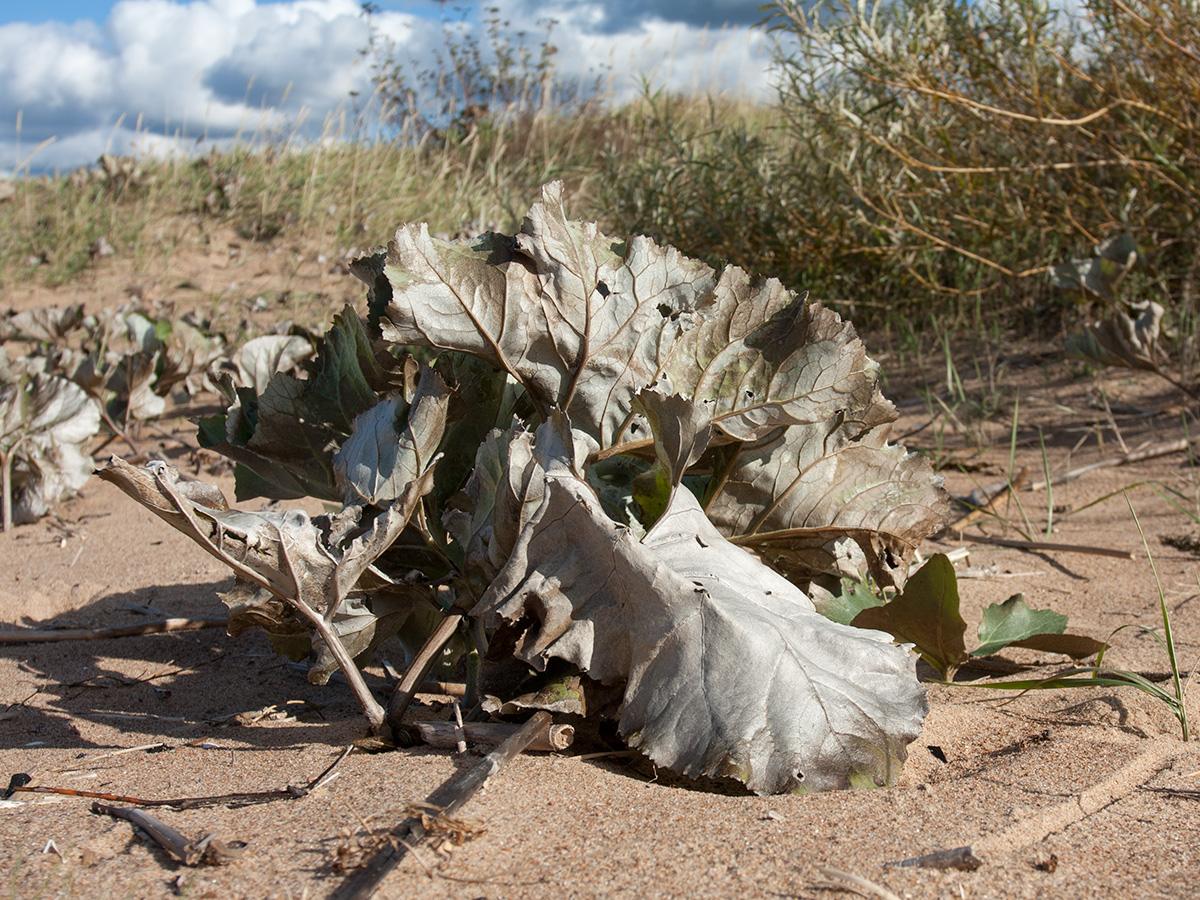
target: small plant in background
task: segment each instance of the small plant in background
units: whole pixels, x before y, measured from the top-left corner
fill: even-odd
[[[1140,259],[1137,249],[1130,235],[1120,235],[1096,247],[1096,256],[1053,267],[1051,273],[1055,287],[1102,305],[1103,317],[1088,324],[1086,330],[1069,335],[1066,341],[1067,356],[1101,365],[1149,371],[1166,380],[1193,399],[1200,399],[1200,394],[1165,369],[1167,355],[1159,342],[1165,310],[1161,303],[1148,299],[1138,300],[1120,299],[1119,289]]]
[[[801,172],[821,172],[827,188],[799,206],[809,219],[839,223],[828,242],[805,256],[827,261],[838,247],[863,275],[850,292],[812,285],[820,296],[882,299],[884,309],[898,310],[932,290],[943,297],[943,310],[983,310],[1012,324],[1025,309],[1027,327],[1055,312],[1045,274],[1082,241],[1095,245],[1117,233],[1135,233],[1152,258],[1162,292],[1180,301],[1180,319],[1194,320],[1197,234],[1194,214],[1200,185],[1195,176],[1200,76],[1194,49],[1200,32],[1200,13],[1188,0],[1090,1],[1078,16],[1034,0],[937,4],[914,0],[857,4],[848,1],[816,4],[782,2],[773,23],[780,38],[776,62],[782,79],[779,114],[797,145],[822,150]]]
[[[87,482],[94,468],[89,448],[101,425],[98,404],[74,383],[58,375],[16,371],[0,347],[0,464],[3,531],[9,531],[14,524],[32,522],[44,515],[52,505],[71,496]]]
[[[533,48],[525,31],[514,31],[497,6],[483,8],[482,37],[473,30],[464,9],[458,9],[459,20],[442,19],[443,47],[435,48],[433,68],[414,72],[408,62],[399,59],[396,44],[371,26],[371,17],[380,11],[374,3],[362,3],[362,10],[371,28],[368,45],[361,54],[369,60],[382,124],[403,141],[462,142],[480,127],[504,117],[525,121],[544,111],[565,115],[582,111],[595,91],[583,91],[563,85],[555,67],[557,50],[552,41],[554,20],[538,21],[545,33]]]
[[[130,442],[129,430],[138,423],[154,420],[164,413],[169,395],[178,389],[190,397],[213,384],[207,379],[210,367],[227,354],[224,338],[211,333],[190,314],[177,318],[151,317],[136,304],[123,310],[103,310],[95,315],[85,316],[81,305],[63,309],[43,308],[5,316],[0,322],[0,343],[22,343],[31,350],[21,358],[20,370],[58,373],[75,383],[96,401],[101,415],[113,433]]]
[[[3,467],[3,529],[40,518],[52,505],[73,495],[86,481],[94,466],[88,447],[103,423],[137,453],[135,438],[143,425],[164,415],[170,395],[179,393],[185,403],[202,390],[214,390],[218,382],[231,396],[240,388],[262,388],[277,371],[291,371],[314,350],[310,339],[300,334],[266,335],[250,340],[230,356],[223,337],[212,333],[192,316],[154,318],[135,305],[133,309],[107,310],[85,317],[82,305],[60,309],[45,307],[0,317],[0,463]],[[23,347],[23,353],[10,360],[4,345]]]

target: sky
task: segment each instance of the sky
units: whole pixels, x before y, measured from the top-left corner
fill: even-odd
[[[267,131],[314,136],[339,115],[353,119],[357,104],[371,94],[370,67],[359,52],[368,45],[369,24],[355,0],[0,0],[0,133],[0,178],[21,171],[43,172],[91,164],[102,154],[184,152]],[[551,18],[560,76],[588,81],[607,72],[611,91],[621,98],[637,93],[644,72],[655,85],[680,90],[730,90],[761,98],[770,94],[768,38],[753,26],[762,19],[759,0],[488,0],[483,4],[469,0],[377,0],[373,26],[394,43],[398,56],[419,72],[443,40],[441,17],[480,19],[481,6],[499,6],[501,18],[536,41]]]

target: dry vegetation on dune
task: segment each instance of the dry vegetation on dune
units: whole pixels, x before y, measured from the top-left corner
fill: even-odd
[[[1167,307],[1172,328],[1189,335],[1197,301],[1198,39],[1200,14],[1189,0],[1096,0],[1073,16],[1029,0],[947,5],[907,0],[863,6],[830,2],[814,11],[784,2],[768,21],[776,31],[780,95],[772,102],[672,96],[648,89],[642,99],[614,109],[600,94],[553,88],[553,54],[519,54],[495,35],[493,53],[508,64],[490,68],[460,45],[452,77],[406,72],[377,47],[379,90],[390,102],[370,141],[337,124],[317,143],[270,135],[192,159],[107,160],[85,172],[18,180],[0,207],[0,285],[11,291],[31,282],[58,284],[108,262],[101,239],[146,275],[166,268],[175,250],[220,228],[267,247],[298,241],[330,258],[387,241],[397,222],[423,221],[448,236],[512,230],[542,184],[561,178],[576,201],[575,212],[617,233],[644,233],[714,264],[729,262],[773,276],[852,315],[861,326],[898,328],[903,320],[934,318],[987,331],[996,322],[1032,328],[1074,310],[1052,268],[1098,256],[1097,246],[1127,235],[1138,258],[1124,286],[1131,299],[1155,299]],[[1088,303],[1113,303],[1114,297],[1084,289]]]

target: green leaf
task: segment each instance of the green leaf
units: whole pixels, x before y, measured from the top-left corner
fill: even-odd
[[[445,509],[448,500],[463,487],[473,470],[477,451],[492,430],[507,428],[522,401],[528,406],[528,401],[519,385],[509,382],[505,373],[470,355],[448,351],[440,354],[434,369],[452,389],[447,416],[446,432],[441,444],[442,459],[438,465],[432,501],[436,509]]]
[[[349,305],[334,320],[333,325],[324,337],[312,367],[312,373],[305,383],[304,404],[309,414],[333,433],[340,436],[348,435],[357,416],[374,406],[387,386],[386,374],[376,359],[359,316]]]
[[[839,582],[841,590],[825,599],[813,598],[818,612],[835,622],[850,626],[861,611],[882,606],[884,602],[871,587],[869,583],[849,578],[841,578]]]
[[[972,656],[987,656],[1015,642],[1024,641],[1036,635],[1062,635],[1067,625],[1067,617],[1049,610],[1032,610],[1024,603],[1024,594],[1015,594],[1002,603],[993,604],[986,609],[978,628],[979,646],[970,652]]]
[[[966,624],[960,613],[956,576],[953,565],[945,554],[936,554],[910,578],[904,590],[885,606],[864,610],[851,623],[856,627],[877,629],[890,633],[900,642],[912,643],[923,658],[943,675],[959,665],[967,658],[965,642]]]

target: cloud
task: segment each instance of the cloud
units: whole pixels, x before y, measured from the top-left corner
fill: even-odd
[[[38,143],[53,141],[31,158],[34,169],[68,168],[91,162],[102,152],[129,153],[136,146],[180,147],[223,142],[263,127],[285,132],[301,123],[309,136],[317,136],[326,117],[371,94],[371,69],[361,54],[371,35],[357,0],[294,0],[264,4],[253,0],[120,0],[104,23],[12,23],[0,30],[0,162],[0,170],[12,170]],[[679,90],[739,88],[760,97],[766,91],[766,45],[762,35],[738,25],[723,31],[704,27],[707,21],[749,22],[757,1],[709,0],[693,4],[663,2],[544,2],[540,0],[499,0],[502,18],[537,41],[545,31],[533,24],[554,17],[553,41],[560,51],[556,59],[563,77],[588,79],[611,68],[613,88],[622,99],[636,91],[635,73],[650,72],[655,83]],[[373,15],[371,24],[394,43],[397,55],[415,73],[433,64],[433,52],[443,41],[441,23],[410,12],[385,10]],[[468,27],[480,28],[476,10]]]
[[[606,2],[591,4],[598,7],[601,15],[596,27],[608,33],[624,32],[647,19],[681,23],[696,28],[717,28],[755,25],[763,19],[762,0],[698,0],[691,2],[676,0],[606,0]]]
[[[370,72],[357,58],[368,40],[368,27],[355,0],[307,0],[259,5],[253,0],[202,0],[184,5],[166,0],[122,0],[104,24],[16,23],[0,27],[0,82],[8,87],[0,96],[0,168],[12,168],[34,146],[52,138],[54,143],[33,157],[36,167],[75,166],[93,161],[103,151],[127,153],[136,145],[169,141],[221,141],[261,126],[265,108],[273,128],[307,117],[318,129],[324,116],[349,100],[351,90],[370,91]],[[378,15],[375,24],[401,45],[429,24],[403,12]]]
[[[761,19],[758,0],[748,4],[739,0],[710,0],[693,4],[660,0],[649,2],[546,2],[542,0],[509,0],[497,3],[507,21],[554,23],[550,39],[559,50],[556,60],[561,76],[589,80],[606,71],[611,77],[610,86],[617,100],[626,100],[638,92],[644,75],[654,88],[662,87],[672,91],[733,92],[760,99],[772,93],[769,40],[762,31],[749,27]],[[721,24],[727,16],[731,24]]]

